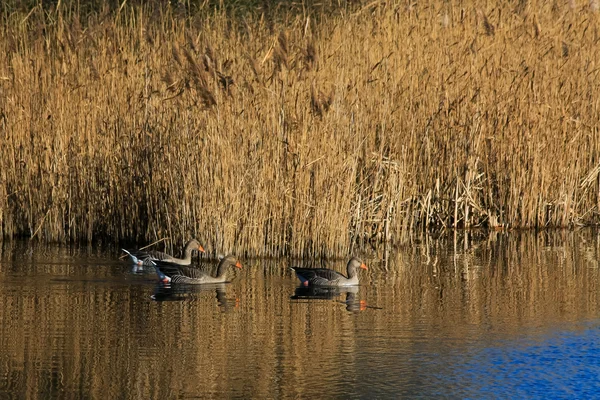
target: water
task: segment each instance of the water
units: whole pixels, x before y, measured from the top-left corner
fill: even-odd
[[[119,259],[118,249],[49,247],[23,242],[4,242],[0,256],[0,398],[183,398],[549,398],[588,398],[597,396],[600,388],[600,271],[598,263],[600,236],[594,230],[536,234],[497,234],[481,237],[424,238],[393,250],[387,259],[370,255],[363,257],[370,268],[362,276],[361,286],[351,291],[301,290],[287,267],[311,262],[280,260],[243,260],[245,268],[232,274],[233,283],[204,287],[163,287],[151,271],[134,272],[130,265]],[[327,261],[326,266],[343,271],[346,261]]]

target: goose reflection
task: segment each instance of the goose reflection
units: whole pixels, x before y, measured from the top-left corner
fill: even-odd
[[[359,286],[337,287],[315,286],[300,286],[295,289],[294,295],[290,299],[297,300],[306,300],[310,301],[315,300],[332,300],[345,305],[347,310],[353,312],[364,311],[367,307],[365,301],[357,301],[357,295],[359,290]],[[345,293],[346,295],[345,301],[336,299]]]
[[[217,300],[218,306],[227,309],[233,306],[235,306],[236,302],[232,300],[228,300],[226,296],[226,284],[217,284],[198,286],[200,285],[172,285],[160,283],[156,285],[153,295],[150,297],[155,301],[159,302],[168,301],[189,301],[197,298],[204,293],[214,292]]]

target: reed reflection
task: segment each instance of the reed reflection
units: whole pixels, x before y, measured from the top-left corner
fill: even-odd
[[[49,393],[58,398],[225,398],[318,398],[330,392],[337,397],[391,398],[406,397],[438,397],[441,389],[451,397],[486,397],[485,393],[452,391],[452,387],[474,389],[464,385],[464,369],[474,362],[466,358],[522,340],[531,341],[583,321],[597,321],[600,310],[600,234],[592,230],[541,235],[501,233],[480,237],[473,235],[425,238],[391,253],[387,265],[374,255],[364,260],[370,265],[358,287],[296,287],[297,279],[289,271],[290,260],[257,260],[239,272],[231,284],[212,286],[158,286],[155,273],[131,275],[129,266],[113,258],[117,251],[105,252],[36,247],[32,255],[26,252],[28,244],[4,244],[0,258],[0,319],[2,323],[0,361],[7,372],[0,374],[0,397],[29,398],[31,393]],[[478,370],[470,369],[469,383],[486,381]],[[306,260],[307,267],[328,267],[341,260],[312,265]],[[215,269],[213,264],[201,268]]]

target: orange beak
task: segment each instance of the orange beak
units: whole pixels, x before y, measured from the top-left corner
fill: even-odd
[[[242,263],[241,265],[240,261],[237,261],[235,265],[236,267],[241,269],[242,267]]]
[[[367,264],[362,263],[360,267],[361,268],[366,270],[369,268],[365,265]]]
[[[204,248],[200,245],[198,247],[198,251],[204,253],[205,253],[205,252]]]

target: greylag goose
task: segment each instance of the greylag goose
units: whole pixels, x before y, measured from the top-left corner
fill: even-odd
[[[178,266],[171,264],[165,264],[161,262],[155,262],[155,269],[161,281],[168,283],[197,284],[208,284],[223,283],[227,282],[226,276],[227,268],[231,266],[242,268],[241,263],[233,255],[229,255],[220,260],[217,270],[217,276],[214,277],[199,269],[191,267],[182,266]]]
[[[205,251],[201,244],[195,239],[192,239],[186,243],[183,253],[185,257],[181,258],[177,258],[163,252],[152,250],[148,251],[140,250],[133,250],[129,251],[122,249],[124,251],[128,254],[133,263],[139,265],[143,265],[144,260],[149,259],[163,263],[167,263],[176,265],[187,266],[191,264],[192,252],[196,250],[200,252],[204,253]]]
[[[318,269],[308,268],[290,267],[292,269],[300,280],[302,285],[307,286],[311,285],[318,286],[351,286],[359,284],[359,279],[357,273],[357,268],[367,269],[367,266],[360,260],[354,257],[349,260],[347,267],[347,277],[331,269],[317,268]]]

